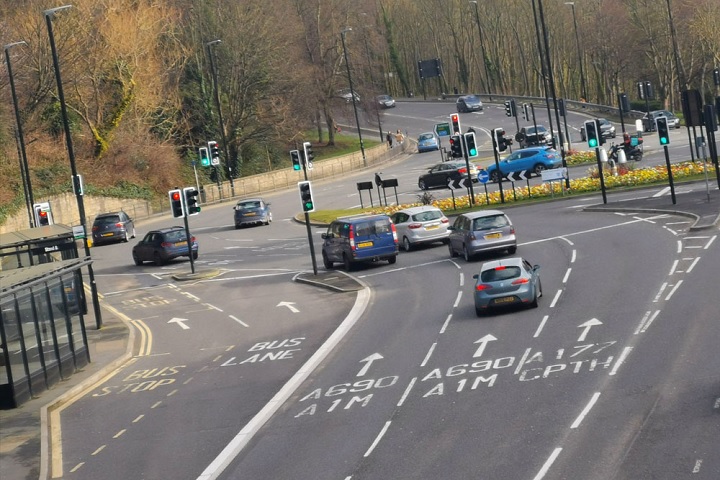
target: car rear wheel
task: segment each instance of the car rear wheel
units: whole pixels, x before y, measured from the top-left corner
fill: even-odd
[[[516,253],[517,249],[517,247],[515,246],[508,248],[508,253],[511,254],[511,255]]]
[[[347,272],[351,271],[352,267],[352,263],[347,255],[344,254],[343,257],[343,261],[344,267]]]
[[[533,170],[533,172],[537,175],[541,175],[541,172],[547,169],[546,168],[544,165],[540,164],[536,164]]]
[[[196,251],[192,253],[192,256],[193,260],[197,260],[199,255],[197,251]]]
[[[333,265],[333,262],[329,260],[326,253],[324,252],[323,251],[322,256],[323,264],[325,269],[332,269]]]
[[[126,230],[125,229],[124,235],[122,241],[126,243],[127,242],[129,241],[129,232]]]
[[[533,308],[537,308],[538,306],[538,294],[536,289],[535,295],[532,302],[530,303],[530,307]]]
[[[463,248],[463,253],[465,261],[469,262],[472,258],[472,256],[469,251],[466,245]]]
[[[406,252],[410,252],[410,251],[412,248],[412,246],[408,238],[407,237],[403,237],[402,244],[403,248]]]
[[[481,309],[477,307],[475,307],[476,316],[479,317],[485,316],[484,315],[484,311]]]
[[[395,255],[393,256],[388,258],[388,263],[391,264],[395,264],[397,260],[397,256]]]
[[[451,258],[454,258],[458,256],[458,254],[453,248],[452,244],[451,244],[448,239],[448,245],[449,253]]]
[[[133,253],[133,259],[136,266],[141,266],[143,263],[143,261],[138,257],[136,253]]]

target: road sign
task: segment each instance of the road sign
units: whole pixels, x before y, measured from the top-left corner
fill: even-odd
[[[489,180],[489,173],[485,170],[480,170],[478,174],[477,178],[479,182],[484,184],[488,182]]]
[[[512,181],[529,179],[531,176],[531,171],[527,170],[521,170],[523,171],[518,171],[510,173],[507,177],[508,179]]]
[[[443,123],[435,124],[434,130],[437,136],[440,137],[446,136],[450,136],[451,134],[450,126],[448,122]]]
[[[566,178],[566,173],[567,169],[563,167],[558,168],[547,170],[541,172],[542,181],[545,182],[550,181],[561,180]]]

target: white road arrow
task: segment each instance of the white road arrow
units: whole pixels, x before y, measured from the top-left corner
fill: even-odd
[[[292,306],[296,303],[294,302],[290,302],[282,301],[275,306],[280,307],[284,306],[288,308],[292,313],[297,313],[300,311],[296,308]]]
[[[474,358],[476,357],[480,357],[483,353],[486,346],[488,342],[497,340],[498,339],[491,334],[488,334],[476,341],[474,343],[478,344],[479,342],[480,346],[476,351],[473,356]]]
[[[366,374],[370,367],[372,363],[376,360],[382,359],[384,358],[381,354],[377,353],[375,353],[360,361],[361,363],[363,362],[367,362],[357,374],[356,376],[363,376]]]
[[[175,323],[179,325],[183,330],[189,329],[191,328],[184,323],[185,321],[186,323],[187,319],[177,318],[172,318],[172,319],[167,322],[170,323]]]
[[[597,319],[593,318],[593,319],[587,321],[579,325],[578,324],[578,328],[585,328],[578,339],[578,342],[584,341],[591,327],[598,325],[602,325],[602,322]]]

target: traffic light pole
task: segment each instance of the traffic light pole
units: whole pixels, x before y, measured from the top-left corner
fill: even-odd
[[[191,270],[192,274],[194,274],[195,270],[193,254],[192,249],[192,242],[190,234],[188,217],[187,211],[183,217],[184,221],[184,225],[186,236],[188,248],[188,252],[190,260]],[[184,195],[183,197],[183,203],[184,201]]]
[[[493,134],[492,138],[494,155],[496,170],[498,173],[498,183],[499,191],[501,199],[501,203],[505,202],[504,198],[504,194],[502,184],[502,178],[503,178],[500,167],[499,162],[499,143],[497,137],[496,130],[493,130]]]
[[[676,205],[676,197],[675,193],[674,182],[671,167],[669,156],[668,145],[663,146],[669,183],[671,193],[672,203]]]
[[[470,206],[475,204],[474,192],[473,187],[473,182],[470,173],[471,172],[470,165],[467,142],[464,135],[461,135],[461,140],[463,148],[463,153],[466,165],[468,180],[469,180],[468,185],[470,200]]]
[[[598,169],[601,188],[602,195],[604,204],[607,204],[606,187],[605,189],[604,175],[602,163],[600,155],[600,147],[596,147],[595,150],[596,158]]]
[[[309,216],[309,212],[304,212],[306,227],[308,238],[314,275],[317,275],[318,273],[316,258],[312,233],[311,229]]]

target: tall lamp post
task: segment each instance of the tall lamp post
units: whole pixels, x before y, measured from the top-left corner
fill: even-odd
[[[352,27],[346,27],[341,31],[341,35],[343,50],[351,96],[358,134],[361,152],[364,166],[368,166],[364,148],[360,124],[359,125],[359,120],[356,100],[355,91],[353,87],[352,79],[348,59],[345,38],[345,36],[348,31],[352,31]]]
[[[483,63],[485,75],[486,86],[488,95],[492,94],[491,93],[489,74],[488,70],[486,53],[483,38],[479,14],[478,0],[470,0],[470,4],[471,3],[475,5],[475,11],[476,21],[479,33],[479,37],[481,49],[481,51],[483,58]]]
[[[220,38],[206,43],[210,62],[211,72],[213,78],[214,94],[218,114],[219,124],[226,160],[225,161],[231,189],[231,197],[235,196],[233,176],[229,153],[229,149],[225,131],[219,95],[218,83],[213,50],[211,47],[220,43],[221,42]]]
[[[586,101],[588,100],[584,74],[581,48],[579,38],[578,29],[575,10],[575,2],[565,2],[566,5],[570,5],[572,9],[572,14],[573,18],[575,35],[578,54],[579,65],[580,71],[581,89],[581,93],[582,99]]]
[[[34,221],[33,206],[34,202],[27,158],[20,114],[12,70],[9,51],[13,46],[25,44],[27,43],[23,41],[5,45],[4,48],[12,96],[17,128],[17,138],[19,146],[19,152],[20,170],[23,183],[25,197],[29,220],[29,224],[31,228],[34,226]]]
[[[59,64],[52,26],[52,20],[56,12],[73,7],[71,5],[66,5],[44,11],[49,37],[60,104],[68,153],[73,181],[74,186],[77,178],[77,172],[69,123],[64,95]],[[96,321],[96,325],[99,330],[102,326],[102,319],[94,274],[91,261],[87,266]],[[84,237],[84,248],[86,257],[91,257],[87,236],[86,218],[82,193],[78,189],[73,188],[76,198],[79,215]]]

